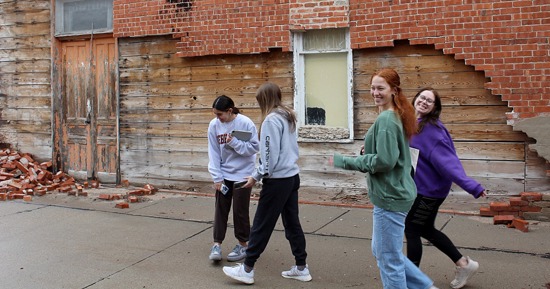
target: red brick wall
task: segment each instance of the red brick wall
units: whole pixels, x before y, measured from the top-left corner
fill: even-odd
[[[319,1],[310,0],[114,0],[114,34],[119,37],[171,34],[180,38],[178,55],[183,57],[216,54],[240,54],[266,52],[271,48],[282,48],[284,52],[292,50],[291,30],[350,27],[352,49],[392,46],[394,40],[408,39],[412,44],[431,44],[480,71],[492,80],[485,85],[496,95],[500,95],[515,110],[507,116],[511,125],[517,119],[550,114],[550,53],[550,6],[547,0],[512,1],[470,0],[415,1],[395,0],[381,1],[347,0]],[[188,10],[184,9],[189,2],[192,7]]]

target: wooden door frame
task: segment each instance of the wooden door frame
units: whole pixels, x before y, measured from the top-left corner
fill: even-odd
[[[51,36],[52,42],[51,57],[52,61],[51,76],[51,82],[52,96],[51,103],[52,149],[52,169],[54,173],[61,171],[68,172],[68,168],[64,159],[66,146],[64,144],[64,126],[67,124],[63,118],[66,114],[65,108],[63,105],[63,58],[62,43],[66,41],[77,40],[90,40],[92,35],[84,35],[58,38],[54,36],[53,22],[52,20],[52,32]],[[115,180],[116,185],[121,183],[120,160],[120,100],[119,77],[119,68],[116,64],[115,79],[116,117],[116,141]],[[108,38],[114,36],[110,33],[94,35],[93,38]],[[115,37],[115,47],[118,47],[118,39]],[[118,61],[118,53],[116,53],[116,61]],[[98,178],[97,173],[93,178]]]

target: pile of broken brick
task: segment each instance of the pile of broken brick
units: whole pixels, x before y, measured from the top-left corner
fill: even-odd
[[[529,232],[529,220],[540,221],[550,221],[550,195],[534,192],[523,192],[518,196],[514,196],[509,198],[508,202],[497,201],[489,203],[489,207],[480,207],[480,216],[493,217],[493,224],[502,224],[506,225],[510,228],[515,228],[523,232]]]
[[[32,201],[33,196],[42,196],[48,193],[64,193],[75,196],[88,196],[88,193],[83,189],[92,188],[99,188],[99,181],[95,180],[79,183],[71,176],[61,171],[54,174],[51,171],[52,163],[51,161],[39,163],[34,160],[31,154],[27,153],[22,153],[9,149],[0,150],[0,201],[19,199],[26,201]],[[142,188],[135,189],[128,191],[125,195],[119,194],[100,194],[99,199],[108,200],[124,200],[116,204],[116,208],[128,208],[130,203],[138,202],[140,196],[155,194],[158,190],[148,183]],[[122,180],[122,186],[129,187],[128,180]]]

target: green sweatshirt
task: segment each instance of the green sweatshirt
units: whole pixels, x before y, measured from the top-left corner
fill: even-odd
[[[371,202],[376,206],[390,211],[405,212],[409,211],[416,196],[416,188],[411,173],[412,168],[409,144],[404,132],[401,120],[392,110],[386,110],[379,115],[374,123],[369,129],[365,137],[364,150],[364,154],[356,157],[347,156],[343,156],[339,154],[334,154],[334,166],[343,168],[349,170],[354,170],[367,173],[366,177],[369,190],[368,194]]]

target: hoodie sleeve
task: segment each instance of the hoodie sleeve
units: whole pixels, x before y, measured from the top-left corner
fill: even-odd
[[[470,177],[468,177],[457,155],[451,140],[440,140],[434,147],[434,148],[430,155],[430,161],[435,168],[439,172],[441,176],[445,176],[470,194],[477,198],[478,198],[485,189],[476,181]]]
[[[334,155],[334,166],[343,168],[349,170],[354,170],[374,174],[380,172],[387,172],[394,168],[399,158],[399,150],[397,146],[398,141],[396,135],[389,129],[378,129],[374,132],[375,134],[374,139],[376,139],[375,148],[375,152],[355,157],[348,157],[337,154]],[[366,137],[365,144],[365,148],[369,147],[369,136]]]
[[[256,128],[253,123],[247,126],[246,130],[252,132],[252,138],[248,141],[243,141],[238,139],[234,136],[232,139],[227,145],[231,146],[238,154],[244,156],[248,156],[255,155],[259,150],[260,145],[259,143],[258,134]]]
[[[221,150],[213,124],[210,124],[208,131],[208,155],[209,159],[208,166],[209,173],[211,174],[212,178],[215,183],[223,181],[223,174],[221,170]]]
[[[279,159],[282,134],[283,127],[269,118],[266,118],[262,124],[260,136],[260,156],[259,165],[255,173],[253,174],[253,178],[258,181],[265,177],[271,177]]]

